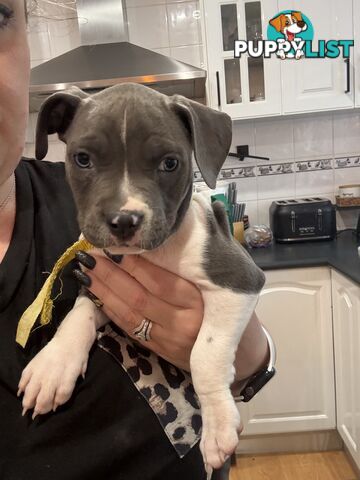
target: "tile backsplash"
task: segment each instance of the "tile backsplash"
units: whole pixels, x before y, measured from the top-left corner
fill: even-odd
[[[343,184],[360,183],[360,112],[356,111],[336,112],[311,114],[299,117],[259,119],[233,123],[233,139],[231,151],[235,152],[237,145],[249,145],[250,154],[259,156],[270,157],[270,161],[245,159],[243,163],[229,156],[219,177],[220,181],[237,181],[238,201],[247,203],[247,210],[252,224],[263,223],[269,225],[269,207],[274,199],[296,198],[318,196],[329,198],[334,202],[339,186]],[[338,229],[355,227],[359,210],[337,212]],[[197,171],[195,181],[200,182],[202,177]]]
[[[312,114],[296,117],[283,117],[234,122],[232,152],[236,151],[236,145],[249,145],[250,154],[266,157],[270,157],[270,161],[256,161],[247,159],[243,162],[229,157],[219,177],[220,181],[227,181],[231,178],[238,183],[238,200],[247,202],[247,213],[252,224],[261,223],[269,224],[269,207],[274,199],[309,196],[324,196],[334,201],[338,186],[347,183],[360,183],[360,112],[351,110],[328,113]],[[200,1],[162,0],[126,0],[129,35],[131,42],[196,66],[206,69],[206,58],[201,25]],[[77,21],[74,15],[54,5],[54,14],[30,20],[29,36],[32,67],[80,45],[80,39]],[[36,115],[32,114],[29,122],[25,155],[34,157],[34,135]],[[58,161],[64,158],[64,145],[51,137],[48,159]],[[356,222],[357,211],[338,214],[338,228],[353,227]],[[194,181],[202,181],[198,171]]]
[[[159,53],[170,56],[176,59],[201,68],[206,68],[202,33],[201,28],[200,1],[160,0],[126,0],[127,14],[130,42],[146,48],[149,48]]]

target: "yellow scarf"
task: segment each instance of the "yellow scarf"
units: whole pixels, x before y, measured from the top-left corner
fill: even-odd
[[[81,250],[87,251],[94,247],[89,242],[84,239],[81,239],[71,246],[65,252],[56,263],[50,275],[47,279],[38,295],[32,304],[27,309],[22,316],[18,325],[16,337],[16,342],[23,347],[25,347],[29,337],[31,330],[40,314],[41,314],[40,323],[42,326],[50,323],[52,316],[53,303],[54,301],[51,297],[51,295],[54,283],[57,277],[63,268],[74,259],[77,252]]]

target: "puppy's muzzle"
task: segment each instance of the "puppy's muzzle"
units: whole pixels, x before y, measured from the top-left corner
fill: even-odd
[[[127,241],[131,239],[139,229],[142,223],[144,218],[144,214],[138,211],[122,211],[117,213],[111,213],[106,215],[106,222],[112,234],[122,241]]]

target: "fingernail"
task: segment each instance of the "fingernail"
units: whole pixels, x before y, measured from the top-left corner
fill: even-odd
[[[56,411],[58,407],[57,403],[56,405],[55,403],[53,407],[53,412],[57,412]]]
[[[89,276],[80,270],[78,269],[74,269],[73,272],[73,274],[80,283],[82,285],[89,288],[91,285],[91,280]]]
[[[104,253],[109,257],[107,258],[111,259],[114,263],[119,264],[120,264],[123,258],[123,255],[121,255],[111,254],[108,250],[104,249]]]
[[[38,414],[35,410],[32,416],[32,420],[36,420],[34,419],[36,418]]]
[[[82,265],[91,270],[95,268],[96,264],[96,261],[94,257],[83,251],[78,251],[75,255],[76,258]]]
[[[24,407],[22,413],[23,418],[27,412],[27,408]]]
[[[17,394],[17,397],[20,397],[22,393],[22,391],[19,387]]]

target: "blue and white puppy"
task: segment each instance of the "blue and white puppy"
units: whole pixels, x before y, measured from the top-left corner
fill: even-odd
[[[196,284],[202,293],[204,304],[203,322],[191,354],[191,372],[195,389],[201,404],[203,423],[201,450],[207,467],[219,468],[237,446],[240,417],[229,388],[234,378],[234,360],[237,347],[256,305],[265,277],[244,249],[231,236],[225,211],[220,203],[211,204],[201,196],[192,194],[192,154],[209,188],[214,188],[218,174],[227,156],[231,144],[232,124],[228,116],[180,96],[168,97],[146,87],[134,84],[120,84],[89,97],[76,87],[65,93],[55,93],[43,105],[38,119],[36,157],[43,159],[48,151],[48,134],[57,133],[67,145],[66,170],[78,210],[79,225],[85,238],[98,248],[105,248],[114,254],[139,254],[151,262],[179,275]],[[78,376],[85,373],[89,351],[96,338],[96,330],[109,321],[87,296],[79,296],[73,309],[65,318],[53,339],[29,364],[23,373],[19,388],[25,392],[24,408],[35,408],[35,413],[46,413],[69,399]]]

